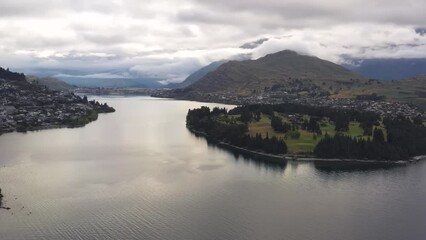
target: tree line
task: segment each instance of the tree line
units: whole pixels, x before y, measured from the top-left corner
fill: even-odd
[[[0,207],[2,207],[2,203],[3,197],[2,190],[0,187]]]
[[[409,119],[402,116],[398,116],[394,118],[385,118],[383,122],[387,133],[387,138],[381,129],[377,128],[374,129],[372,139],[365,139],[353,138],[339,134],[337,134],[333,137],[327,136],[319,142],[314,151],[314,155],[321,158],[350,158],[374,160],[388,160],[392,161],[409,159],[410,157],[422,155],[426,155],[426,127],[422,124],[416,123]]]
[[[260,151],[272,154],[283,154],[287,153],[287,146],[284,140],[276,137],[270,137],[267,135],[264,139],[259,133],[254,136],[250,136],[248,133],[248,127],[247,122],[244,122],[244,116],[241,115],[237,122],[235,119],[226,121],[221,121],[219,118],[220,114],[228,116],[226,109],[215,108],[211,111],[209,107],[202,107],[198,109],[189,110],[186,119],[187,126],[191,129],[204,133],[209,137],[217,141],[228,143],[235,146],[255,151]]]

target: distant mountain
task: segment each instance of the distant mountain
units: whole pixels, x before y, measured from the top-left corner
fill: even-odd
[[[180,83],[172,84],[167,85],[167,87],[172,88],[185,88],[201,79],[202,78],[209,73],[216,70],[218,67],[225,63],[229,61],[230,60],[223,60],[219,61],[213,62],[212,63],[198,70],[187,77],[184,81]]]
[[[52,90],[61,91],[69,91],[75,88],[75,86],[70,85],[65,82],[60,80],[56,78],[50,77],[43,77],[31,76],[27,76],[26,79],[29,83],[45,86],[50,89]]]
[[[94,78],[72,77],[60,77],[60,79],[67,83],[78,87],[91,88],[99,88],[97,87],[106,88],[159,88],[163,87],[158,81],[157,79],[153,80],[149,79],[119,79],[105,78],[107,79],[101,78]]]
[[[270,54],[262,58],[256,60],[236,61],[231,61],[223,64],[217,69],[209,73],[198,81],[188,87],[187,92],[188,90],[204,93],[210,93],[225,92],[244,95],[249,94],[254,91],[262,91],[266,88],[270,88],[277,85],[286,87],[296,84],[302,84],[301,90],[309,88],[334,89],[341,88],[367,81],[364,77],[358,75],[334,63],[310,56],[302,55],[290,50],[286,50],[274,54]]]
[[[367,59],[363,60],[358,60],[359,63],[352,65],[345,65],[343,66],[357,73],[372,79],[385,80],[395,80],[411,78],[422,74],[426,74],[426,59]]]

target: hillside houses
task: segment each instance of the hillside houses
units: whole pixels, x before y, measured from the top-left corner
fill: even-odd
[[[48,89],[28,84],[16,84],[16,82],[0,79],[0,134],[5,132],[35,130],[49,128],[69,126],[70,127],[82,124],[84,119],[93,113],[114,111],[107,104],[102,105],[95,101],[90,102],[72,93],[48,90]]]

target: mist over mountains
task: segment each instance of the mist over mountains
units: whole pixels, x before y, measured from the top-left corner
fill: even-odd
[[[426,74],[426,59],[400,58],[402,59],[371,59],[355,60],[353,65],[349,64],[344,64],[343,66],[359,74],[372,79],[387,80],[398,80],[410,78],[420,75]]]
[[[88,74],[79,71],[75,72],[63,71],[71,74],[58,74],[59,71],[52,72],[46,71],[42,71],[35,75],[45,78],[52,77],[59,79],[72,86],[90,88],[185,88],[205,77],[208,74],[216,70],[224,64],[230,61],[240,62],[251,59],[251,54],[242,54],[226,59],[213,62],[193,72],[181,82],[167,84],[162,83],[163,78],[147,77],[136,75],[126,72],[127,70],[115,70],[110,72],[95,74]],[[358,75],[371,79],[384,80],[399,80],[411,78],[417,76],[426,74],[426,58],[399,58],[395,59],[387,58],[379,58],[375,59],[351,59],[340,65]],[[256,47],[268,39],[260,39],[255,41],[247,43],[240,47],[249,48]],[[114,72],[125,72],[124,74],[119,75]]]
[[[207,93],[222,92],[228,92],[236,94],[249,94],[253,91],[262,91],[267,88],[275,86],[292,87],[301,84],[299,91],[308,91],[316,89],[319,91],[329,88],[334,88],[339,85],[343,86],[361,82],[367,79],[354,73],[334,63],[315,57],[302,55],[290,50],[285,50],[280,52],[268,55],[257,60],[231,61],[224,63],[215,70],[207,74],[198,81],[187,87],[192,91]]]

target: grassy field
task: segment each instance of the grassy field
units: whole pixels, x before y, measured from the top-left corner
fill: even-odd
[[[262,115],[261,120],[252,122],[249,125],[249,133],[252,137],[259,133],[264,137],[267,135],[270,137],[275,136],[279,138],[284,138],[288,147],[288,152],[291,154],[295,154],[312,153],[315,147],[322,138],[327,134],[333,137],[336,133],[334,125],[326,119],[323,119],[321,126],[322,135],[319,135],[314,138],[314,133],[299,129],[300,135],[299,139],[292,139],[288,137],[283,133],[277,133],[272,129],[271,124],[270,117],[266,115]],[[351,122],[349,126],[349,130],[350,131],[343,133],[353,137],[357,137],[368,138],[368,136],[363,136],[363,130],[358,122]],[[280,114],[281,117],[283,117],[283,121],[290,122],[288,118],[285,117],[285,115]],[[304,120],[310,117],[308,116],[303,116]]]

